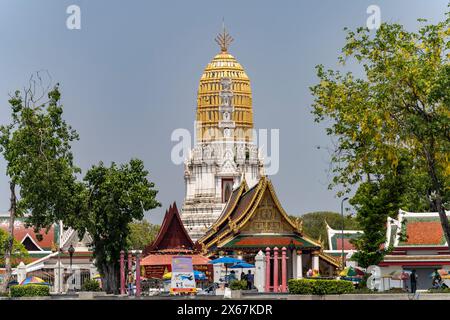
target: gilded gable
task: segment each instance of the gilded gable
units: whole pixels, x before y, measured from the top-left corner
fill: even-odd
[[[266,189],[263,196],[256,209],[254,213],[243,227],[242,229],[242,233],[290,233],[294,232],[293,228],[286,220],[276,205],[268,189]]]

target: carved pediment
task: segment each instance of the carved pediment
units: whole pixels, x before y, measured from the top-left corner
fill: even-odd
[[[286,220],[275,204],[269,192],[267,190],[264,195],[254,213],[252,217],[248,221],[244,227],[242,232],[253,233],[285,233],[294,232],[294,230],[290,224]]]

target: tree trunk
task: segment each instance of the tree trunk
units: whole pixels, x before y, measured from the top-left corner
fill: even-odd
[[[434,190],[434,195],[431,196],[435,199],[431,199],[434,203],[436,207],[439,214],[440,220],[444,235],[446,240],[450,251],[450,228],[449,221],[442,203],[442,190],[441,185],[437,176],[436,169],[436,164],[434,154],[425,149],[425,153],[427,161],[429,174],[432,181],[432,185]]]
[[[2,291],[5,292],[9,283],[11,279],[12,270],[11,261],[12,254],[14,241],[14,227],[16,212],[16,204],[15,183],[10,181],[10,208],[9,212],[10,216],[9,227],[9,236],[5,252],[5,267],[6,271],[5,276],[4,283],[2,287]]]
[[[107,293],[112,294],[118,294],[118,285],[117,287],[118,276],[117,271],[116,264],[112,263],[110,264],[104,264],[103,266],[105,283],[104,285],[104,289]]]

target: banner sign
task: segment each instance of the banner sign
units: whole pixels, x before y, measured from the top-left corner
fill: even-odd
[[[187,292],[189,293],[196,292],[196,286],[193,267],[192,261],[192,257],[176,256],[172,258],[172,272],[170,293],[176,293]]]

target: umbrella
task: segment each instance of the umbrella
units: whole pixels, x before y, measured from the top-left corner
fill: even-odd
[[[209,261],[209,263],[213,264],[222,263],[226,264],[235,263],[239,263],[244,262],[243,260],[231,257],[223,257],[216,259]]]
[[[235,258],[231,257],[223,257],[216,259],[215,259],[208,262],[212,264],[223,263],[225,266],[225,281],[227,278],[227,274],[228,264],[232,264],[233,263],[235,264],[245,262],[240,259]]]
[[[395,280],[407,280],[409,277],[409,273],[411,273],[412,272],[404,271],[394,271],[390,273],[391,278]]]
[[[40,278],[35,276],[30,276],[32,277],[28,277],[19,284],[22,285],[35,284],[44,285],[48,285],[50,284],[44,281],[44,280]]]
[[[96,274],[93,278],[94,279],[101,279],[102,278],[100,274]]]
[[[205,280],[207,279],[206,274],[200,271],[194,270],[194,274],[195,280]],[[172,276],[172,272],[168,272],[163,275],[163,280],[170,280]]]
[[[351,266],[350,267],[346,267],[343,271],[341,271],[339,275],[343,277],[349,277],[364,276],[365,274],[365,272],[358,268],[355,268]]]
[[[231,268],[242,268],[240,269],[247,268],[254,268],[255,266],[251,264],[244,262],[239,262],[241,263],[236,263],[236,264],[230,267]]]

